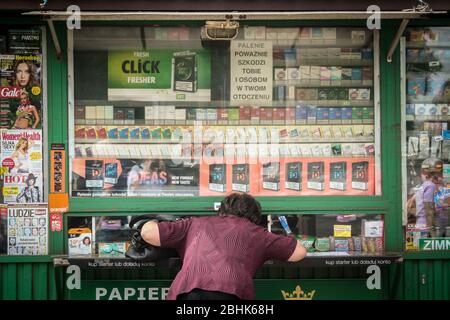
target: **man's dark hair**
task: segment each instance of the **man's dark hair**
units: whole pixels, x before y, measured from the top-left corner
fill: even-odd
[[[256,224],[260,223],[261,215],[261,207],[259,202],[255,198],[248,194],[244,193],[232,193],[225,198],[221,203],[220,207],[218,211],[218,215],[233,215],[245,218]]]

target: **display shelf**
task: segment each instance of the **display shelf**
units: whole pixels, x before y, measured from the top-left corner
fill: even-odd
[[[316,255],[308,253],[304,259],[298,262],[287,262],[273,261],[269,260],[264,263],[263,267],[350,267],[374,265],[384,266],[396,263],[401,263],[403,260],[401,253],[389,253],[333,252],[323,252],[323,255]],[[86,256],[65,256],[53,256],[53,262],[55,267],[67,267],[71,265],[76,265],[84,269],[135,269],[153,267],[181,267],[181,259],[177,258],[172,258],[156,262],[140,262],[127,258],[101,258],[96,255]]]
[[[424,49],[427,48],[446,48],[450,49],[450,42],[441,42],[434,44],[429,44],[406,41],[406,47],[407,49],[414,48]]]
[[[414,116],[408,115],[410,116],[406,116],[406,121],[412,122],[419,121],[441,121],[450,121],[450,115],[434,116]]]
[[[329,107],[373,107],[373,100],[277,100],[272,103],[273,108],[274,107],[306,105],[320,106]]]
[[[269,121],[273,123],[260,123],[260,121],[256,122],[242,123],[231,124],[225,123],[219,123],[216,121],[213,123],[206,121],[202,121],[200,120],[195,122],[197,124],[187,123],[165,123],[143,124],[109,124],[111,123],[103,124],[88,124],[78,123],[74,126],[85,127],[102,127],[106,126],[123,127],[147,127],[145,128],[167,126],[190,127],[194,128],[195,126],[200,125],[210,127],[236,127],[242,125],[242,126],[263,127],[271,126],[276,127],[312,126],[321,125],[362,125],[373,125],[373,122],[369,123],[359,122],[344,122],[346,123],[338,122],[326,122],[326,120],[319,120],[324,122],[318,123],[303,123],[299,122],[295,123],[293,121],[295,120],[286,120],[286,122],[274,123],[271,121]],[[277,121],[284,121],[282,120],[274,120]],[[343,119],[346,120],[352,120],[350,119]]]
[[[98,144],[102,145],[115,144],[196,144],[192,141],[188,142],[184,142],[183,140],[168,140],[160,139],[162,140],[142,139],[135,140],[129,139],[130,140],[125,139],[121,140],[120,139],[114,140],[110,139],[106,140],[88,139],[76,139],[75,141],[76,145],[81,144]],[[374,137],[333,138],[288,138],[280,138],[276,143],[295,143],[293,144],[302,143],[353,143],[374,142]],[[263,143],[270,144],[275,142],[270,142],[268,138],[268,141],[252,141],[244,140],[246,141],[224,142],[220,142],[203,141],[202,144],[208,144],[212,143],[219,144],[256,144]]]
[[[281,44],[273,43],[273,48],[284,49],[290,49],[294,46],[297,48],[340,48],[357,49],[361,49],[367,47],[368,43],[366,42],[359,42],[355,43],[350,40],[346,39],[337,39],[334,41],[330,41],[326,43],[313,43],[312,41],[309,43],[304,42],[295,40],[286,40],[289,44]]]
[[[330,66],[339,66],[343,67],[347,66],[349,67],[370,66],[374,65],[372,60],[347,59],[310,59],[304,58],[302,59],[292,60],[278,59],[274,59],[273,64],[274,67],[297,67],[301,65],[309,65]]]
[[[311,81],[293,80],[274,80],[273,85],[292,85],[298,88],[324,88],[328,87],[339,88],[371,88],[373,85],[373,81],[366,80],[366,82],[352,83],[348,80],[325,81],[317,80],[317,83],[311,83]],[[346,83],[342,83],[346,81]]]

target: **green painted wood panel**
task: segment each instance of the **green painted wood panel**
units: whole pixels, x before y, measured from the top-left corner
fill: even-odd
[[[403,299],[411,299],[430,300],[434,299],[443,300],[450,300],[450,257],[446,259],[436,260],[405,260],[403,264]]]
[[[45,262],[34,262],[30,263],[12,262],[7,263],[0,263],[0,300],[39,300],[56,299],[55,272],[52,264]]]

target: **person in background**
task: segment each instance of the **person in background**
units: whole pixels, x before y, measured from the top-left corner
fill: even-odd
[[[141,238],[150,245],[176,249],[183,261],[182,267],[169,289],[167,299],[190,300],[220,300],[255,299],[253,280],[255,274],[265,261],[271,259],[294,262],[301,260],[306,256],[306,249],[293,237],[274,234],[258,225],[261,217],[261,207],[258,201],[248,194],[232,193],[222,201],[217,216],[193,217],[176,221],[159,222],[153,221],[146,222],[141,229]]]
[[[437,185],[439,182],[439,178],[442,174],[443,162],[436,158],[427,158],[422,162],[421,169],[422,184],[416,188],[416,193],[407,201],[407,209],[410,213],[415,204],[416,211],[416,228],[428,227],[432,227],[434,223],[435,213],[435,205],[434,198],[437,191]]]

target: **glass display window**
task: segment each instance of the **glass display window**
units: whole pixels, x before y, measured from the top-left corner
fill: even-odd
[[[88,26],[70,33],[70,62],[73,66],[73,99],[69,113],[70,139],[71,197],[186,197],[223,196],[231,192],[248,192],[256,196],[361,195],[381,195],[379,126],[378,79],[378,33],[365,28],[303,27],[286,28],[240,27],[236,39],[229,41],[213,41],[204,38],[200,27],[122,27]]]
[[[423,251],[450,250],[449,200],[450,188],[450,132],[448,127],[450,119],[449,113],[450,103],[450,27],[423,27],[407,29],[402,48],[403,52],[402,56],[405,79],[403,101],[403,143],[404,223],[406,231],[406,249]]]
[[[128,224],[132,216],[94,216],[92,217],[70,217],[68,220],[68,228],[67,232],[68,242],[67,252],[69,256],[87,256],[96,255],[100,257],[125,258],[125,253],[130,243],[131,231]]]
[[[333,256],[334,255],[346,256],[357,255],[380,255],[384,253],[384,216],[379,214],[344,214],[340,215],[334,214],[327,214],[313,215],[304,214],[300,215],[269,215],[268,227],[271,232],[294,236],[298,239],[307,250],[308,256],[323,255]]]

